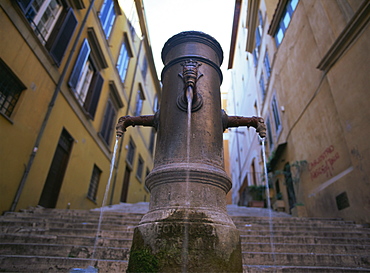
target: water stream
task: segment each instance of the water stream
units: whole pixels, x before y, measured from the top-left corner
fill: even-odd
[[[101,226],[103,217],[104,209],[103,209],[106,205],[112,177],[115,161],[117,149],[118,145],[119,137],[117,137],[116,140],[114,147],[113,153],[110,166],[110,172],[107,185],[106,186],[105,192],[102,204],[100,209],[100,213],[97,230],[95,238],[94,243],[93,251],[91,257],[91,264],[92,266],[95,261],[95,257],[97,245],[99,237],[101,237]]]
[[[182,272],[187,272],[188,258],[188,253],[189,231],[189,213],[190,203],[189,190],[190,168],[190,151],[191,129],[191,121],[192,97],[193,93],[191,87],[188,87],[186,94],[188,104],[187,107],[187,122],[186,153],[186,160],[187,166],[185,186],[185,192],[186,196],[185,197],[186,203],[184,225],[185,225],[184,230],[184,235],[182,249]]]
[[[186,160],[188,167],[188,169],[186,177],[186,191],[187,195],[189,194],[188,191],[189,182],[190,168],[189,166],[190,162],[190,150],[191,130],[191,115],[192,105],[193,95],[191,87],[189,87],[186,93],[188,105],[187,106],[187,141],[186,146],[187,156]],[[186,204],[189,208],[190,204],[189,198],[186,198]],[[185,197],[190,197],[188,196],[187,196]]]
[[[274,264],[275,264],[276,259],[275,254],[274,235],[273,231],[273,227],[272,210],[270,196],[269,184],[267,166],[265,150],[265,139],[261,137],[262,145],[262,152],[264,168],[264,174],[266,190],[267,207],[269,214],[269,226],[270,240],[270,244],[272,256]]]

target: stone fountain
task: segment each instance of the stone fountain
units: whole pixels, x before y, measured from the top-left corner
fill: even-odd
[[[265,126],[262,118],[252,117],[227,116],[221,108],[220,86],[222,82],[222,74],[220,69],[223,59],[223,53],[219,43],[212,37],[202,32],[190,31],[180,33],[169,39],[165,44],[162,51],[162,59],[165,66],[162,72],[163,89],[160,110],[153,116],[132,117],[128,116],[121,117],[117,125],[117,136],[121,136],[128,126],[142,125],[155,127],[158,135],[153,169],[146,179],[146,184],[151,194],[150,207],[135,230],[127,272],[242,272],[242,258],[239,232],[226,211],[226,194],[231,188],[232,184],[224,169],[222,132],[228,127],[253,126],[261,137],[265,136]]]

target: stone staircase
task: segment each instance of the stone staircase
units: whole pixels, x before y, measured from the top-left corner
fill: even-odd
[[[100,211],[64,210],[33,208],[16,213],[8,213],[0,218],[0,272],[68,272],[73,268],[86,268],[93,266],[99,269],[99,273],[106,272],[125,272],[134,228],[138,223],[147,209],[147,204],[137,204],[132,206],[118,207],[104,210],[100,232],[95,240],[99,223]],[[242,244],[244,272],[337,272],[370,272],[370,229],[357,225],[352,222],[344,221],[337,219],[317,219],[295,218],[283,213],[272,213],[272,218],[268,217],[270,212],[265,209],[241,208],[230,206],[228,211],[240,231]],[[93,254],[94,244],[96,249]]]

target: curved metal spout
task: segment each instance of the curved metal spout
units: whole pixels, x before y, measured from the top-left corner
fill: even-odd
[[[251,117],[233,116],[229,116],[223,111],[222,117],[224,130],[231,127],[247,126],[248,128],[251,126],[255,128],[257,133],[259,133],[260,137],[263,138],[266,136],[266,126],[264,122],[264,119],[260,117],[254,117],[256,116]]]
[[[157,130],[157,120],[156,115],[146,115],[144,116],[134,116],[136,117],[128,116],[123,116],[119,118],[116,128],[116,133],[117,137],[122,137],[123,133],[125,132],[127,127],[132,126],[140,125],[145,126],[149,126],[153,127]]]
[[[193,103],[197,102],[199,98],[198,94],[196,90],[196,83],[199,78],[203,76],[203,74],[199,72],[198,68],[201,64],[191,59],[185,61],[181,64],[183,67],[183,73],[177,74],[183,79],[184,83],[184,90],[183,101],[188,102],[190,98]]]
[[[186,91],[186,94],[185,94],[188,104],[190,100],[191,103],[192,102],[194,98],[194,92],[192,87],[190,86],[189,86]],[[195,98],[196,100],[196,97]]]

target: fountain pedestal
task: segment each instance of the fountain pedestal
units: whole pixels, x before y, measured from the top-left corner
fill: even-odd
[[[222,74],[219,68],[223,59],[222,49],[217,41],[209,35],[199,32],[191,31],[178,34],[169,39],[164,46],[162,53],[162,59],[165,65],[162,74],[163,89],[160,110],[157,116],[157,141],[154,168],[147,177],[146,184],[151,193],[150,210],[142,219],[134,234],[129,263],[128,272],[242,272],[242,259],[239,233],[226,211],[226,194],[231,188],[231,182],[224,169],[222,135],[224,128],[221,107],[220,87],[222,80]],[[191,115],[188,115],[186,96],[190,91],[192,99]]]

